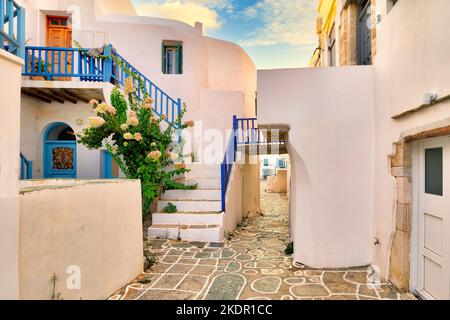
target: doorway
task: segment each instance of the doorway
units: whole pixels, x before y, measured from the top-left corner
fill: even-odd
[[[51,178],[55,179],[64,178],[73,179],[77,177],[76,157],[77,153],[76,138],[73,129],[65,123],[54,123],[48,127],[44,134],[44,178],[48,179]]]
[[[416,271],[416,292],[426,299],[450,299],[450,137],[423,141],[417,143],[416,162],[416,193],[417,204],[415,210],[415,237],[416,249],[413,255]]]
[[[47,16],[46,31],[46,46],[53,48],[72,48],[72,30],[69,17],[65,16]],[[72,70],[73,58],[72,52],[66,51],[62,51],[54,55],[50,55],[49,58],[50,67],[55,73],[70,74]],[[70,80],[70,78],[60,78],[54,80]]]

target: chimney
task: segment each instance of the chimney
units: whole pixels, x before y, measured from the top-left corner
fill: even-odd
[[[202,23],[197,21],[195,24],[195,29],[198,30],[202,35],[203,33],[203,25]]]

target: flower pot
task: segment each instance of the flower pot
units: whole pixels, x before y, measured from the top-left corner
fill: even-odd
[[[42,81],[46,79],[42,76],[30,76],[30,80]]]

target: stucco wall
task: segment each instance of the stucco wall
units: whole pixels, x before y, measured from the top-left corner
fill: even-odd
[[[374,263],[379,266],[385,278],[388,274],[392,240],[396,225],[394,208],[396,200],[395,179],[391,174],[389,156],[393,154],[395,149],[393,145],[409,132],[418,132],[450,124],[450,101],[443,102],[397,120],[390,117],[420,106],[423,102],[423,97],[426,92],[436,91],[440,97],[450,94],[450,38],[444,35],[450,28],[450,10],[449,1],[443,0],[423,1],[419,0],[399,1],[387,15],[385,0],[378,0],[376,9],[382,14],[381,22],[377,27],[377,55],[374,67],[375,75],[375,151],[374,232],[380,243],[374,250]]]
[[[28,159],[33,161],[33,178],[38,179],[43,178],[44,171],[43,164],[43,152],[44,146],[43,142],[45,130],[53,123],[62,122],[67,124],[77,133],[87,126],[89,117],[92,116],[92,108],[87,104],[80,101],[76,104],[67,102],[63,104],[55,102],[49,104],[33,98],[22,96],[21,103],[22,110],[21,117],[21,150]],[[84,179],[97,179],[101,177],[101,152],[97,150],[89,150],[82,145],[77,144],[77,178]],[[78,124],[78,120],[83,120],[82,125]]]
[[[20,299],[50,299],[52,295],[52,277],[55,273],[57,278],[55,294],[60,294],[62,299],[69,300],[105,299],[142,272],[143,261],[142,227],[140,181],[121,180],[107,181],[92,181],[50,180],[43,182],[24,182],[20,197]],[[71,266],[78,266],[81,273],[81,288],[72,290],[65,284],[71,279],[67,268]]]
[[[235,44],[203,36],[201,27],[196,28],[178,21],[152,17],[116,14],[118,4],[102,2],[102,9],[94,10],[94,0],[59,0],[51,1],[41,0],[37,1],[21,0],[27,10],[27,36],[30,45],[45,45],[45,15],[50,13],[71,14],[72,18],[73,38],[86,47],[101,46],[105,43],[112,43],[119,53],[157,85],[175,99],[179,97],[187,104],[188,110],[185,116],[186,120],[201,120],[211,123],[220,130],[225,127],[230,127],[233,114],[253,116],[255,111],[256,70],[252,61],[242,48]],[[161,69],[161,46],[163,40],[175,40],[183,42],[183,75],[164,75]],[[233,98],[240,91],[244,102]],[[221,92],[219,97],[208,93],[209,89],[213,92]],[[214,113],[221,113],[222,117],[218,118]],[[221,107],[228,100],[227,107]]]
[[[373,142],[374,136],[373,113],[373,67],[345,67],[343,68],[317,69],[263,70],[258,72],[259,124],[290,124],[288,148],[292,165],[291,190],[291,223],[295,224],[293,237],[295,250],[294,255],[295,260],[312,267],[342,267],[368,265],[372,259],[373,169]]]
[[[2,114],[0,117],[0,159],[0,299],[17,299],[19,294],[18,279],[18,234],[19,204],[18,192],[19,174],[20,134],[20,88],[22,60],[0,49],[0,92],[1,110]]]

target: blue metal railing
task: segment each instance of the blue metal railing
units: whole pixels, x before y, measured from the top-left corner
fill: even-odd
[[[20,179],[23,180],[27,180],[32,179],[32,161],[28,160],[21,152],[20,154]]]
[[[116,85],[124,86],[126,79],[132,76],[136,89],[136,94],[138,98],[142,100],[146,95],[154,99],[154,112],[168,123],[178,130],[179,137],[181,137],[181,130],[182,126],[181,119],[178,119],[182,111],[182,103],[180,98],[175,100],[140,72],[118,53],[110,44],[103,48],[103,53],[91,54],[96,50],[88,49],[26,46],[25,51],[25,66],[23,74],[25,76],[43,77],[47,80],[51,80],[57,77],[78,78],[82,81],[103,82],[109,82]]]
[[[237,129],[236,136],[237,144],[242,145],[247,144],[245,145],[256,144],[261,143],[262,141],[261,133],[258,127],[257,118],[240,118],[236,120],[236,131]]]
[[[133,66],[125,59],[110,45],[105,48],[106,54],[112,54],[113,59],[109,61],[109,65],[104,69],[107,71],[105,82],[110,75],[113,83],[116,82],[123,86],[125,83],[126,78],[130,77],[130,72],[133,76],[133,82],[136,89],[136,94],[139,99],[143,99],[147,95],[154,99],[154,111],[159,117],[165,116],[165,121],[179,130],[179,135],[181,135],[181,121],[177,120],[182,111],[182,105],[180,97],[176,100],[172,98]],[[116,62],[120,60],[120,64]]]
[[[25,46],[25,64],[23,74],[25,76],[38,76],[43,77],[47,80],[51,80],[57,77],[77,77],[84,81],[103,81],[104,62],[102,58],[89,55],[89,49],[67,48],[47,47]]]
[[[0,0],[0,48],[4,49],[9,52],[18,56],[24,59],[25,49],[25,9],[12,0]]]
[[[231,174],[234,162],[236,161],[237,143],[237,135],[236,135],[238,127],[238,120],[236,116],[233,116],[233,128],[225,154],[224,159],[221,165],[221,194],[222,208],[222,212],[225,212],[226,208],[226,195]]]

